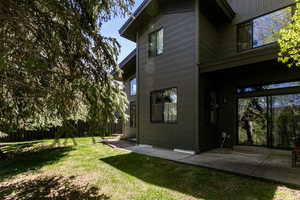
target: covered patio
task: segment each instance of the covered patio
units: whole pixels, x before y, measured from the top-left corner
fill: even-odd
[[[131,145],[124,145],[124,141],[120,141],[119,146],[117,141],[113,141],[113,147],[127,150],[131,152],[157,157],[183,163],[225,171],[237,174],[244,175],[267,180],[300,187],[300,167],[299,162],[297,168],[292,168],[292,158],[291,151],[270,149],[258,147],[236,146],[232,149],[217,149],[195,155],[188,154],[149,146],[139,146],[132,143]]]
[[[293,185],[300,186],[300,166],[298,163],[298,168],[292,168],[292,155],[291,151],[287,151],[263,148],[257,147],[235,146],[234,149],[217,149],[197,155],[185,158],[183,162],[197,165],[216,169],[254,177],[287,184]]]

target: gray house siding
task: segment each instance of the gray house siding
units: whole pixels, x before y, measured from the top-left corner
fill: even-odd
[[[217,28],[204,16],[200,13],[199,14],[199,41],[199,58],[200,63],[204,63],[213,60],[217,56],[219,41],[220,34],[217,32]]]
[[[149,144],[166,148],[198,151],[197,140],[197,134],[195,131],[195,123],[197,123],[195,106],[197,93],[194,92],[196,87],[195,74],[197,70],[196,59],[196,20],[194,6],[189,9],[185,6],[182,11],[177,3],[172,10],[172,4],[169,3],[167,11],[161,10],[161,14],[154,19],[148,26],[147,30],[139,34],[138,42],[139,90],[139,144]],[[151,123],[150,118],[150,93],[153,91],[173,87],[178,87],[178,123],[174,124]],[[148,34],[160,28],[164,28],[164,53],[158,57],[148,58]]]
[[[300,74],[287,70],[285,66],[279,65],[276,61],[278,46],[274,44],[241,52],[237,52],[237,24],[290,5],[294,1],[286,0],[228,0],[236,15],[232,22],[216,25],[200,12],[200,8],[203,2],[196,0],[182,1],[167,0],[154,2],[151,8],[135,23],[133,28],[128,31],[131,39],[134,30],[140,30],[136,33],[137,51],[137,73],[138,97],[129,97],[129,101],[137,100],[137,129],[126,129],[128,133],[137,134],[138,144],[146,144],[173,149],[191,150],[196,152],[202,151],[220,146],[222,131],[231,135],[225,146],[232,146],[237,144],[237,87],[295,80],[300,80]],[[150,92],[173,87],[177,87],[178,91],[178,122],[174,124],[151,123]],[[161,28],[164,29],[164,53],[156,57],[148,58],[148,50],[149,34]],[[216,101],[213,107],[210,96],[213,92],[216,96]],[[214,112],[216,116],[216,122],[211,122],[211,116]]]
[[[254,18],[290,5],[294,1],[260,0],[228,0],[228,2],[237,14],[231,24],[215,25],[200,13],[198,17],[199,23],[199,37],[198,48],[200,73],[199,82],[199,110],[200,114],[199,125],[199,134],[200,150],[204,150],[216,147],[220,145],[222,132],[226,132],[231,136],[225,145],[232,146],[237,144],[237,100],[236,91],[237,87],[244,85],[263,84],[270,82],[294,80],[300,79],[299,73],[294,74],[290,72],[283,66],[277,64],[275,60],[277,56],[278,46],[275,44],[242,52],[237,52],[237,24],[241,23]],[[210,113],[212,110],[209,97],[210,92],[215,92],[217,95],[217,103],[219,107],[217,110],[217,123],[212,125],[209,121]],[[281,78],[280,74],[287,74]],[[199,6],[202,6],[200,1]]]
[[[286,0],[245,0],[241,1],[237,0],[227,0],[235,12],[237,13],[232,25],[228,25],[220,28],[219,32],[221,32],[221,42],[220,46],[219,57],[225,57],[232,56],[237,54],[236,45],[237,41],[236,32],[237,34],[236,25],[243,22],[265,14],[279,9],[290,5],[294,1]]]
[[[204,73],[208,71],[212,71],[220,69],[224,69],[232,67],[237,67],[243,65],[265,61],[276,58],[278,50],[277,45],[263,47],[243,52],[237,52],[237,24],[244,22],[287,6],[292,4],[294,2],[290,0],[228,0],[228,2],[235,12],[236,15],[232,23],[216,26],[207,21],[202,15],[200,18],[200,34],[201,32],[201,26],[204,29],[200,35],[200,46],[203,51],[200,51],[200,57],[202,58],[199,63],[201,68],[200,71]]]
[[[230,5],[237,14],[233,22],[235,24],[260,16],[278,9],[286,6],[289,5],[295,1],[291,0],[241,0],[227,0]]]
[[[228,146],[233,146],[238,144],[237,121],[237,100],[238,102],[237,91],[238,87],[291,81],[296,80],[300,80],[300,73],[290,70],[285,66],[278,64],[276,60],[278,49],[277,44],[273,44],[243,52],[237,52],[237,24],[241,23],[254,18],[271,12],[290,5],[294,1],[257,0],[228,0],[231,6],[236,13],[236,17],[231,24],[224,24],[221,26],[215,26],[206,20],[200,17],[200,28],[208,27],[207,33],[200,33],[200,38],[199,47],[203,50],[199,52],[200,56],[200,80],[202,80],[199,85],[200,89],[200,93],[208,95],[211,90],[217,92],[218,114],[217,125],[214,127],[206,123],[208,115],[206,111],[210,101],[204,97],[200,101],[200,112],[205,111],[201,114],[200,123],[201,125],[200,130],[206,131],[208,135],[203,136],[206,147],[212,147],[216,144],[220,144],[221,134],[223,132],[229,133],[230,137],[226,144]],[[206,48],[201,41],[204,41],[217,50],[212,52],[210,48]]]

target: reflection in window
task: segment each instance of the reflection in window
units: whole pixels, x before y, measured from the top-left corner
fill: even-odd
[[[300,85],[300,81],[295,81],[297,82],[290,82],[275,84],[264,85],[258,86],[249,87],[243,88],[239,88],[237,91],[239,94],[244,93],[254,92],[267,90],[278,89],[288,88],[295,87],[299,87]]]
[[[151,93],[151,120],[152,122],[173,123],[177,122],[177,88],[171,88],[173,89],[169,89],[157,91]]]
[[[159,55],[163,53],[163,38],[164,34],[163,33],[163,29],[160,29],[157,34],[157,54]]]
[[[239,133],[239,144],[246,145],[253,145],[268,146],[274,148],[289,149],[297,146],[298,138],[300,138],[300,94],[290,94],[286,95],[269,96],[259,97],[240,98],[238,101]]]
[[[159,30],[154,32],[149,35],[149,57],[153,57],[159,55],[161,55],[163,52],[164,47],[163,43],[164,33],[163,29],[161,29]]]
[[[289,7],[282,9],[255,19],[249,22],[243,23],[238,26],[238,50],[240,51],[258,47],[272,43],[277,41],[279,37],[279,33],[280,29],[287,25],[291,21],[292,13],[292,7]]]
[[[287,25],[291,20],[292,14],[292,9],[293,8],[290,7],[283,9],[256,19],[253,22],[253,47],[257,47],[271,43],[276,41],[279,37],[279,33],[280,29]]]
[[[131,102],[130,105],[130,128],[136,128],[136,102]]]
[[[295,146],[295,139],[300,136],[299,128],[300,128],[300,100],[300,94],[292,94],[288,95],[272,96],[272,143],[274,147],[279,148],[291,148]]]
[[[130,94],[131,96],[135,96],[137,91],[137,87],[136,78],[135,78],[131,80],[130,83]]]
[[[250,98],[243,98],[238,100],[238,109],[239,125],[238,129],[239,133],[239,145],[252,145],[267,146],[267,97],[252,97]]]
[[[238,30],[238,50],[241,51],[247,49],[251,49],[252,47],[252,24],[251,22],[247,22],[249,23],[240,24]]]

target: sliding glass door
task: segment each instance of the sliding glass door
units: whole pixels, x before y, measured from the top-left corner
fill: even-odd
[[[300,94],[289,94],[287,95],[268,96],[260,97],[256,97],[240,98],[238,101],[238,136],[240,145],[246,145],[265,146],[273,148],[288,149],[294,147],[295,137],[300,135]]]
[[[288,95],[273,96],[272,99],[272,137],[272,146],[276,148],[292,148],[294,144],[294,140],[296,135],[300,135],[300,94],[292,94]]]

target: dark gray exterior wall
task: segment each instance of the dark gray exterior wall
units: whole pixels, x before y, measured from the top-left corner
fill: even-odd
[[[237,52],[237,24],[241,23],[279,9],[292,4],[293,0],[228,0],[228,2],[235,12],[237,14],[232,22],[225,24],[216,26],[211,23],[204,17],[200,15],[200,59],[199,63],[201,68],[200,71],[204,73],[208,71],[213,71],[219,69],[223,69],[260,62],[276,58],[278,49],[276,45],[272,45],[243,52]]]
[[[209,73],[204,75],[209,79],[214,81],[215,87],[218,94],[218,102],[220,106],[219,111],[219,117],[218,124],[217,128],[219,137],[220,139],[220,132],[224,131],[229,134],[231,137],[227,144],[229,146],[237,145],[238,134],[237,131],[237,104],[239,96],[237,94],[237,88],[251,86],[256,85],[260,85],[293,81],[300,81],[300,71],[297,69],[290,69],[286,66],[278,63],[274,60],[263,62],[247,65],[240,68],[233,68],[216,72]],[[280,90],[274,90],[254,93],[255,96],[259,96],[276,95],[294,93],[300,93],[300,88],[290,88],[292,89]],[[254,95],[252,94],[246,94],[242,97],[247,97],[247,95]]]
[[[235,26],[238,24],[246,21],[273,11],[290,5],[294,1],[286,0],[241,0],[243,1],[237,0],[228,0],[228,2],[236,13],[237,13],[233,23],[219,28],[220,36],[220,47],[218,53],[218,57],[222,58],[224,57],[233,56],[237,54],[236,47],[237,40],[236,35],[237,31]]]
[[[237,144],[237,94],[236,96],[237,87],[278,82],[284,82],[292,80],[300,80],[300,73],[290,70],[285,66],[278,64],[276,60],[278,50],[278,46],[275,44],[243,52],[237,52],[237,24],[285,7],[292,4],[294,1],[266,0],[228,0],[228,2],[236,13],[236,15],[232,23],[217,26],[208,21],[206,17],[200,14],[199,19],[199,65],[200,69],[199,88],[200,100],[199,98],[200,116],[199,126],[200,148],[206,149],[213,148],[220,144],[221,136],[221,132],[229,133],[231,137],[226,146],[232,146]],[[212,125],[208,123],[210,108],[208,94],[212,91],[217,92],[218,114],[217,125]]]
[[[138,104],[138,129],[137,134],[139,144],[148,144],[165,148],[201,151],[217,147],[220,145],[222,131],[229,133],[232,137],[227,145],[231,146],[236,144],[237,135],[236,130],[237,113],[236,104],[237,100],[236,89],[239,86],[280,81],[284,81],[300,79],[299,73],[287,72],[284,66],[277,64],[275,60],[278,50],[277,45],[271,45],[243,52],[237,52],[237,24],[290,5],[294,1],[268,0],[227,0],[237,14],[232,23],[216,26],[197,10],[202,2],[197,0],[183,1],[165,1],[160,7],[159,15],[153,18],[149,24],[140,28],[137,34],[137,44]],[[156,124],[150,122],[150,92],[157,90],[172,87],[178,87],[178,124]],[[164,54],[153,58],[148,58],[148,34],[162,27],[164,28]],[[219,106],[217,123],[212,125],[209,121],[210,107],[209,92],[216,92]],[[279,74],[286,74],[285,78]]]
[[[125,81],[124,82],[124,89],[127,95],[128,101],[129,103],[127,111],[128,116],[130,116],[130,102],[136,102],[137,99],[136,96],[131,96],[130,91],[130,80],[131,80],[137,76],[133,75],[130,78]],[[130,125],[130,117],[129,120],[125,121],[123,129],[123,137],[126,138],[133,138],[137,136],[137,127],[135,128],[131,128]]]
[[[197,110],[194,108],[197,103],[197,92],[195,92],[197,80],[195,74],[198,70],[196,62],[196,18],[194,0],[190,1],[169,1],[170,4],[162,6],[159,16],[152,20],[145,30],[147,30],[139,33],[138,44],[138,73],[139,79],[138,83],[139,99],[139,143],[174,149],[181,149],[185,150],[198,151],[198,147],[197,118]],[[150,123],[150,93],[153,91],[173,87],[178,87],[178,123],[172,124]],[[164,54],[153,58],[148,58],[148,34],[160,28],[164,28]]]

